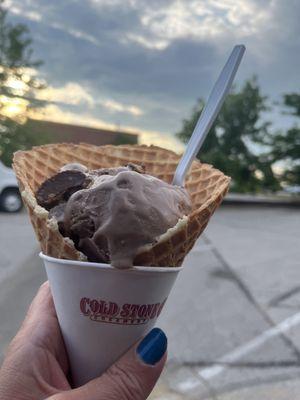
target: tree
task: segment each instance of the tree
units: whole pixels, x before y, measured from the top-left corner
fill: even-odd
[[[279,184],[272,170],[272,160],[266,148],[262,151],[261,146],[263,137],[268,133],[270,122],[263,122],[261,117],[263,112],[268,109],[266,97],[261,95],[259,86],[255,77],[244,83],[240,91],[234,90],[227,98],[217,118],[208,135],[198,156],[203,161],[211,164],[223,171],[227,175],[231,176],[233,181],[232,190],[239,192],[257,192],[262,189],[275,191],[279,188]],[[190,118],[184,120],[182,128],[176,135],[183,141],[187,142],[191,135],[204,106],[204,101],[200,99],[194,109]]]
[[[24,149],[33,145],[42,143],[46,141],[45,135],[36,136],[32,135],[26,127],[26,123],[28,111],[35,108],[43,106],[45,102],[40,101],[35,98],[35,92],[45,87],[45,83],[35,77],[35,69],[41,65],[41,61],[32,59],[32,40],[29,34],[28,28],[23,24],[13,24],[7,21],[7,12],[3,6],[4,0],[0,0],[0,155],[3,162],[8,165],[10,164],[13,152],[18,149]]]
[[[268,144],[272,147],[271,154],[274,163],[275,162],[281,161],[285,167],[282,172],[280,178],[284,184],[291,185],[300,185],[300,126],[296,124],[285,132],[278,132],[274,135],[268,137]],[[300,94],[294,93],[283,95],[284,105],[287,109],[287,113],[300,119]]]

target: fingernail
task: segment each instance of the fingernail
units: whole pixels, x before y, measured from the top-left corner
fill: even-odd
[[[137,353],[143,362],[147,364],[152,365],[156,364],[164,355],[167,348],[167,338],[165,334],[162,330],[158,328],[153,328],[147,335],[140,343],[137,348]]]

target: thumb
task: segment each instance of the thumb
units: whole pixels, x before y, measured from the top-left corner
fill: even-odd
[[[142,341],[133,347],[104,373],[101,377],[95,379],[77,389],[58,394],[47,400],[132,400],[143,400],[147,398],[151,392],[161,373],[166,360],[167,338],[163,331],[158,328],[153,328],[142,340]]]

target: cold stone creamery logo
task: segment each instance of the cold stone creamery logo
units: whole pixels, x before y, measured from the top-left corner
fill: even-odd
[[[148,304],[131,304],[127,303],[120,305],[114,302],[87,298],[88,297],[83,297],[80,302],[80,309],[82,314],[88,317],[93,321],[116,324],[131,325],[136,325],[145,324],[150,320],[158,317],[166,301],[166,298],[162,303]]]

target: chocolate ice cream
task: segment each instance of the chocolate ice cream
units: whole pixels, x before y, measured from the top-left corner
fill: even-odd
[[[158,237],[177,224],[178,220],[191,212],[191,202],[188,194],[184,188],[168,184],[161,180],[146,174],[143,167],[131,164],[124,167],[90,170],[79,164],[70,164],[63,167],[59,173],[43,183],[37,191],[36,196],[39,204],[49,210],[49,218],[56,217],[61,234],[72,239],[79,250],[86,255],[89,261],[112,263],[113,267],[122,268],[132,267],[134,258],[143,245],[156,243]]]

